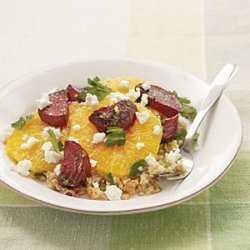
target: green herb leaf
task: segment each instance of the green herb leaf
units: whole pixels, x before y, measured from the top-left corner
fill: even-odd
[[[185,97],[179,97],[176,91],[174,91],[171,93],[175,96],[182,106],[180,113],[183,117],[187,119],[192,120],[194,119],[197,113],[197,110],[192,106],[189,104],[191,103],[190,100]]]
[[[112,174],[111,172],[106,175],[106,179],[111,185],[115,185]]]
[[[12,127],[18,130],[21,130],[24,126],[27,120],[29,120],[34,116],[32,115],[28,115],[25,117],[21,117],[15,122],[11,124]]]
[[[52,132],[54,131],[50,129],[47,131],[50,137],[53,147],[55,152],[60,153],[60,151],[64,150],[63,149],[63,143],[57,140],[54,132]]]
[[[138,161],[137,161],[131,166],[130,171],[128,176],[131,177],[139,175],[141,175],[142,171],[138,169],[141,167],[144,169],[148,167],[148,165],[145,160],[140,160]]]
[[[109,134],[105,137],[104,141],[104,145],[107,147],[110,147],[116,145],[120,146],[125,144],[126,140],[126,136],[125,132],[122,128],[116,127],[108,127],[107,131],[105,131]]]
[[[183,140],[184,141],[187,134],[187,130],[183,128],[182,129],[178,129],[173,139],[176,140]]]
[[[194,147],[195,147],[198,141],[198,139],[200,135],[200,133],[196,132],[193,138],[192,145]]]
[[[100,82],[100,78],[98,77],[96,77],[93,79],[88,78],[88,83],[90,86],[85,87],[83,91],[79,95],[82,100],[85,100],[87,93],[89,93],[93,95],[96,95],[99,101],[106,97],[108,94],[112,92],[112,89],[101,83]]]

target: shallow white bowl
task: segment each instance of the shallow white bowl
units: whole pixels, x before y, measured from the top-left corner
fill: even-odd
[[[210,114],[200,130],[200,151],[195,154],[195,168],[192,172],[185,180],[172,182],[166,181],[162,181],[162,186],[163,190],[157,194],[142,197],[136,196],[128,200],[116,201],[98,201],[81,198],[76,198],[63,195],[51,190],[41,183],[30,178],[23,177],[10,169],[13,164],[4,151],[4,145],[0,145],[0,177],[1,181],[11,188],[31,199],[56,208],[68,210],[75,212],[94,214],[123,214],[136,213],[160,209],[180,203],[196,195],[213,184],[222,176],[229,167],[238,152],[241,143],[242,135],[241,122],[238,113],[232,103],[223,95],[216,106]],[[92,77],[99,76],[102,80],[109,77],[126,76],[131,76],[143,78],[151,82],[156,83],[170,90],[176,90],[180,96],[186,96],[191,99],[193,104],[197,106],[208,87],[204,82],[189,74],[181,71],[171,66],[154,62],[134,60],[122,58],[123,59],[109,59],[75,62],[62,64],[44,69],[37,72],[28,74],[10,83],[0,91],[0,128],[1,130],[12,122],[16,120],[21,116],[35,110],[35,100],[40,97],[43,92],[47,92],[56,86],[64,88],[70,83],[76,83],[83,84],[88,77]]]

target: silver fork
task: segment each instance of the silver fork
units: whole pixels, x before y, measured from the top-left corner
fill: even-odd
[[[186,178],[190,174],[194,167],[193,156],[193,152],[192,141],[195,133],[206,115],[211,108],[219,98],[222,94],[224,90],[232,79],[235,74],[240,66],[231,64],[226,64],[223,68],[218,74],[210,86],[202,101],[198,112],[193,122],[190,127],[188,132],[185,138],[185,141],[180,150],[182,157],[183,164],[186,168],[186,172],[181,175],[163,174],[159,176],[164,177],[168,180],[178,180]]]

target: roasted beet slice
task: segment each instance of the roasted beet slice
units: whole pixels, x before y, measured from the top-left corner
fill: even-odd
[[[93,123],[99,132],[106,132],[107,128],[112,126],[116,126],[124,129],[128,129],[129,128],[133,125],[136,118],[135,113],[137,110],[137,108],[135,104],[128,100],[122,100],[115,104],[110,106],[104,107],[100,109],[95,111],[90,115],[89,120],[89,121]]]
[[[177,131],[178,121],[178,114],[170,118],[164,117],[166,118],[161,118],[161,121],[163,129],[162,142],[165,142],[173,138],[175,135]]]
[[[68,118],[69,114],[69,109],[67,93],[65,90],[60,90],[62,91],[55,92],[49,95],[49,99],[51,103],[50,105],[43,109],[42,110],[38,109],[38,112],[41,119],[43,121],[49,125],[55,127],[62,127],[66,125],[67,125]]]
[[[73,141],[65,141],[64,148],[64,158],[60,161],[61,167],[60,176],[59,174],[58,180],[59,178],[59,182],[62,186],[73,187],[77,187],[83,183],[86,179],[86,177],[90,176],[90,160],[88,155],[81,145]]]
[[[69,86],[68,84],[67,90],[66,88],[67,92],[68,100],[72,102],[73,101],[81,101],[80,94],[83,89],[70,84]]]
[[[180,112],[181,108],[181,105],[177,99],[171,92],[164,89],[160,87],[153,85],[151,85],[150,89],[146,91],[141,87],[141,83],[135,87],[137,88],[138,86],[141,90],[142,95],[144,93],[148,94],[148,106],[158,111],[162,114],[168,117],[172,117],[176,115]]]

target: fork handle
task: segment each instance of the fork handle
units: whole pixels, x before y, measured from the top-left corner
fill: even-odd
[[[238,71],[239,67],[238,65],[230,64],[226,64],[218,74],[213,81],[210,86],[202,101],[198,112],[193,122],[190,127],[185,139],[185,141],[183,147],[191,147],[192,141],[195,133],[199,127],[202,121],[210,109],[212,107],[222,94],[224,90],[232,79],[236,72]]]

